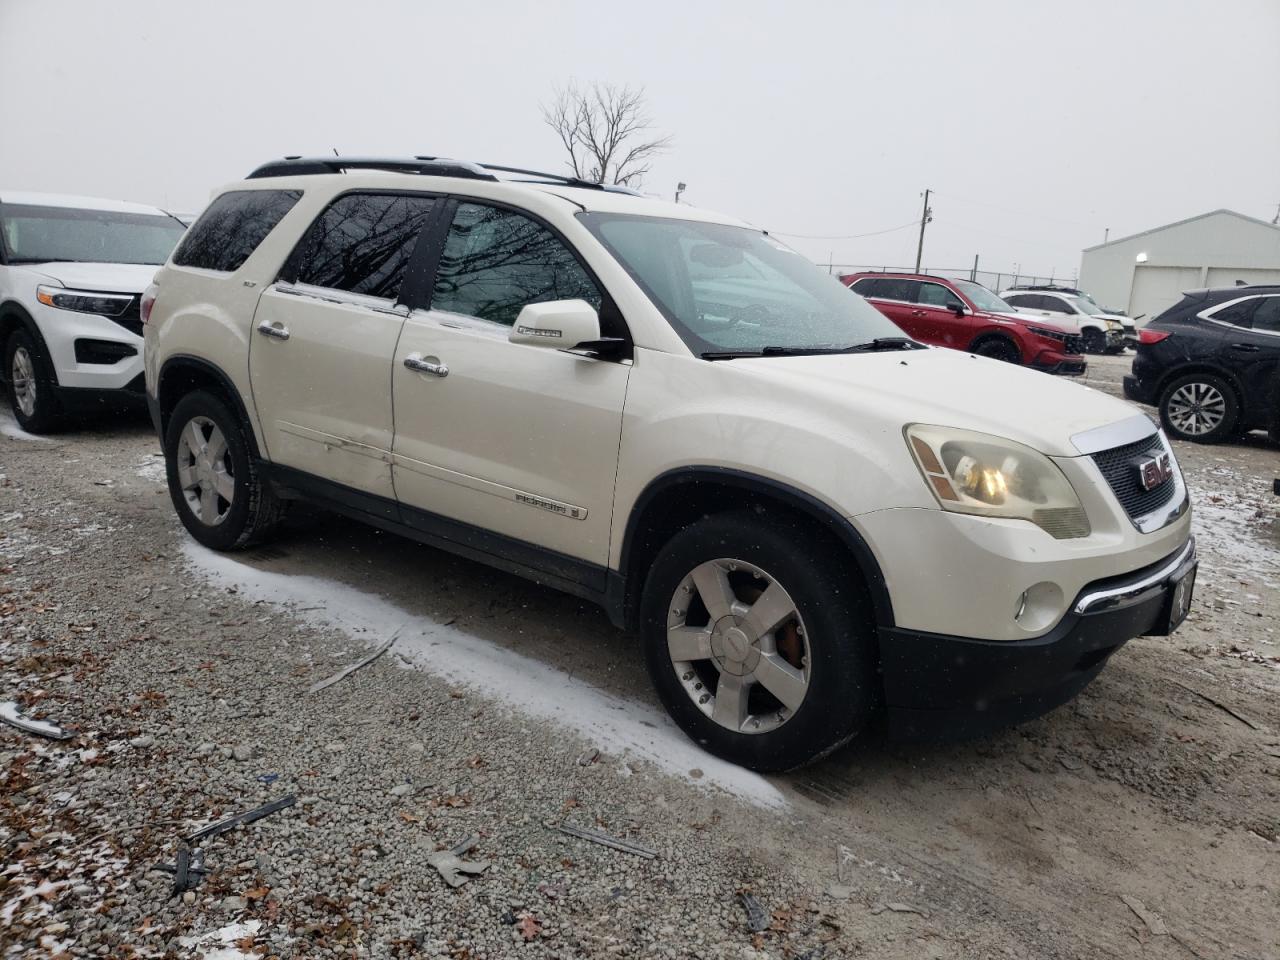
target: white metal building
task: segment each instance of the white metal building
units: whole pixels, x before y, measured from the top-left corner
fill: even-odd
[[[1280,227],[1230,210],[1222,209],[1084,249],[1078,285],[1104,306],[1121,310],[1134,317],[1142,314],[1141,325],[1180,300],[1182,291],[1196,288],[1230,286],[1241,280],[1246,283],[1280,283]]]

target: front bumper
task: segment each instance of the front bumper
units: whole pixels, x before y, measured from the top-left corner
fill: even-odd
[[[138,392],[137,381],[143,371],[143,340],[129,321],[59,309],[37,304],[33,308],[33,317],[49,352],[59,387],[70,390]],[[111,355],[99,356],[104,345],[115,350]]]
[[[1080,376],[1085,374],[1087,370],[1087,362],[1081,357],[1066,356],[1054,354],[1042,354],[1037,360],[1029,365],[1032,369],[1051,374],[1070,376]]]
[[[1134,636],[1165,635],[1175,584],[1184,580],[1197,566],[1194,538],[1189,538],[1176,552],[1150,566],[1126,575],[1092,582],[1077,595],[1064,619],[1046,636],[1024,641],[984,641],[897,628],[882,628],[880,640],[881,665],[890,737],[907,740],[947,740],[968,738],[1038,716],[1073,698],[1099,673],[1111,655]]]

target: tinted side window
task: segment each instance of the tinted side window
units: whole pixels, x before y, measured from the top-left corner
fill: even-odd
[[[1057,297],[1049,296],[1039,296],[1041,303],[1041,309],[1056,313],[1066,314],[1072,312],[1069,306]]]
[[[602,296],[592,279],[560,239],[544,227],[521,213],[478,204],[464,203],[458,207],[439,262],[431,307],[512,326],[519,312],[526,304],[565,299],[583,299],[599,310]]]
[[[883,281],[877,278],[864,278],[855,282],[851,287],[853,291],[864,297],[876,297],[881,295],[879,291]]]
[[[879,281],[882,285],[877,295],[883,298],[911,303],[917,302],[918,288],[920,284],[912,280],[893,278],[884,278]]]
[[[1247,328],[1253,325],[1254,314],[1261,304],[1261,299],[1247,299],[1218,310],[1211,315],[1213,320],[1231,324],[1235,326]]]
[[[282,271],[281,276],[302,283],[388,299],[397,298],[409,258],[433,205],[433,198],[419,195],[356,193],[339,197],[317,219],[307,231]]]
[[[1018,307],[1033,308],[1033,296],[1022,294],[1013,294],[1002,297],[1008,304]]]
[[[1252,316],[1252,325],[1254,330],[1272,333],[1280,333],[1280,296],[1269,296],[1259,300],[1258,305]]]
[[[228,272],[238,269],[300,198],[301,191],[252,190],[227,192],[215,199],[186,233],[173,258],[173,264]]]
[[[954,292],[940,284],[932,283],[920,283],[919,288],[919,302],[925,305],[950,308],[963,303]]]

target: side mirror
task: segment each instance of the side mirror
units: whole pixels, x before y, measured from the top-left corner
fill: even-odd
[[[962,317],[966,315],[968,311],[962,303],[956,302],[949,303],[950,310],[958,317]]]
[[[542,302],[523,306],[508,336],[509,342],[562,350],[576,348],[580,345],[599,341],[601,336],[598,312],[586,301],[576,299]]]

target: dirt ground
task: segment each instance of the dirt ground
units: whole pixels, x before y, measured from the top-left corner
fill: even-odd
[[[31,439],[0,418],[0,697],[70,727],[75,738],[57,743],[0,726],[0,956],[275,956],[1054,957],[1280,958],[1280,499],[1271,495],[1280,451],[1259,434],[1225,447],[1176,446],[1191,490],[1201,565],[1192,615],[1174,637],[1133,640],[1074,703],[1016,729],[963,745],[909,748],[869,738],[800,773],[762,779],[702,755],[667,723],[647,682],[638,645],[590,605],[523,581],[319,512],[297,511],[278,543],[231,559],[194,548],[172,515],[155,440],[144,420],[90,425],[47,439]],[[291,792],[299,804],[205,844],[210,874],[184,897],[156,864],[174,860],[180,832]],[[489,869],[455,890],[446,886],[426,858],[473,832]],[[547,824],[586,825],[653,850],[653,860],[564,836]],[[1087,386],[1116,393],[1127,358],[1093,359]],[[392,651],[325,690],[308,689],[393,636]],[[765,929],[751,931],[741,893],[757,898]]]

